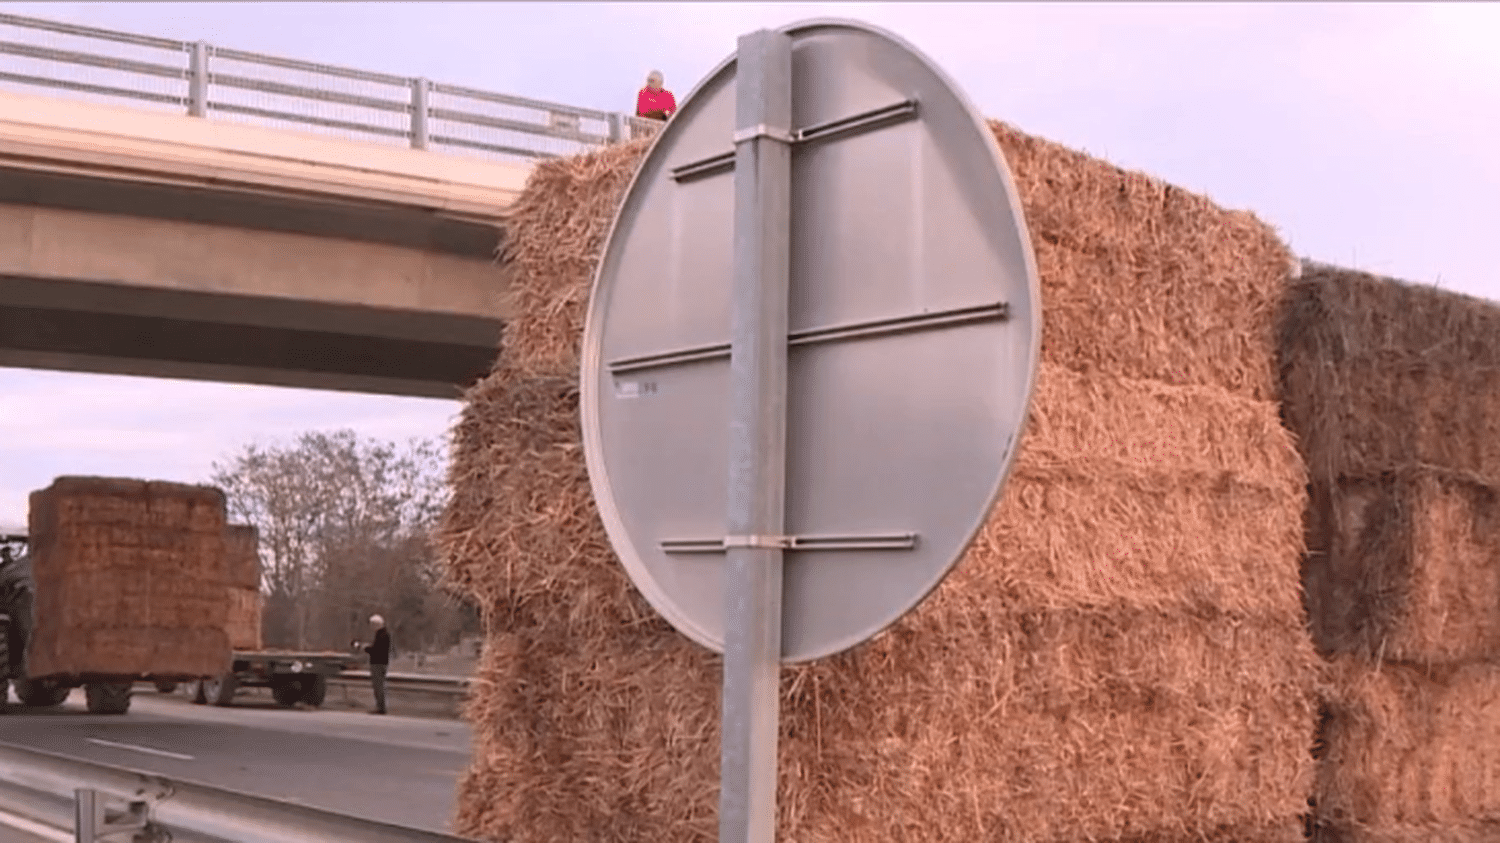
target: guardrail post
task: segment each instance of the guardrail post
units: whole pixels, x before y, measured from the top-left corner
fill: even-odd
[[[74,835],[75,843],[97,843],[100,828],[103,824],[103,801],[97,791],[86,789],[76,789],[75,794],[75,810]]]
[[[188,112],[191,117],[207,117],[209,70],[208,72],[209,46],[206,42],[198,41],[192,45],[189,73],[189,81]]]
[[[619,112],[611,112],[608,116],[607,120],[608,124],[608,143],[612,145],[621,143],[623,137],[622,116]]]
[[[411,146],[416,149],[427,149],[429,144],[428,123],[429,104],[428,104],[430,84],[425,78],[412,79],[411,117],[410,130]]]
[[[146,803],[142,802],[132,802],[123,816],[113,821],[107,817],[105,795],[94,789],[79,788],[74,790],[75,802],[74,843],[100,843],[102,838],[127,832],[145,830],[149,826]]]

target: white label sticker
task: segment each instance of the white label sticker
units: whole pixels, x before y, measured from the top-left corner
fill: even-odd
[[[656,395],[658,391],[658,383],[654,381],[617,381],[616,386],[616,397],[621,398],[633,398]]]

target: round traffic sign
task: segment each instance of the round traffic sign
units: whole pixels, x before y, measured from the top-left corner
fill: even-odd
[[[876,28],[846,21],[812,21],[782,29],[792,37],[791,263],[787,376],[786,525],[782,614],[782,660],[801,662],[842,651],[874,635],[919,603],[962,556],[996,501],[1017,452],[1035,380],[1041,329],[1039,284],[1026,228],[1007,166],[985,122],[934,65],[905,42]],[[725,634],[725,568],[736,123],[735,63],[731,58],[690,94],[650,148],[619,210],[595,279],[584,337],[581,388],[584,448],[593,490],[610,539],[637,588],[678,630],[721,653]]]

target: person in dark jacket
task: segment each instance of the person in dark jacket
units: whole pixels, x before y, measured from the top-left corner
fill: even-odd
[[[391,651],[391,639],[381,615],[371,615],[370,622],[375,631],[372,643],[363,649],[369,656],[372,687],[376,706],[372,713],[386,715],[386,681]]]

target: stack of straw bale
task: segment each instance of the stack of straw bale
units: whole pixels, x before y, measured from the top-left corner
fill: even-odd
[[[779,821],[782,839],[804,841],[1299,840],[1312,782],[1315,662],[1298,587],[1306,474],[1275,407],[1274,316],[1292,262],[1273,232],[1247,214],[1223,211],[1204,199],[995,123],[1023,199],[1041,267],[1046,323],[1043,360],[1027,441],[1004,497],[968,556],[924,604],[881,636],[849,653],[783,672]],[[488,636],[468,714],[475,725],[475,761],[461,785],[458,832],[488,840],[702,841],[716,837],[720,660],[669,628],[635,591],[612,553],[594,508],[579,441],[577,355],[590,278],[608,225],[644,147],[635,144],[537,166],[508,226],[515,311],[496,370],[471,390],[455,437],[453,497],[440,534],[449,576],[481,603]]]
[[[161,678],[187,678],[224,673],[229,667],[225,581],[225,499],[218,489],[161,482],[91,477],[62,477],[30,496],[29,530],[35,586],[34,627],[27,653],[27,672],[34,678],[53,676],[153,676]]]
[[[1319,826],[1326,837],[1343,840],[1488,840],[1500,837],[1500,796],[1500,728],[1500,674],[1493,665],[1500,657],[1500,422],[1500,309],[1491,302],[1332,267],[1313,266],[1292,289],[1281,332],[1281,373],[1287,422],[1297,434],[1312,478],[1305,577],[1311,624],[1317,645],[1333,661],[1317,801]]]
[[[226,558],[226,589],[229,601],[226,628],[231,648],[238,650],[260,650],[262,646],[262,623],[263,603],[261,589],[261,563],[259,555],[258,532],[255,527],[247,525],[228,525],[225,532]]]

